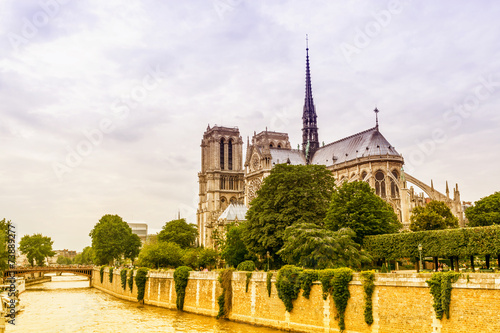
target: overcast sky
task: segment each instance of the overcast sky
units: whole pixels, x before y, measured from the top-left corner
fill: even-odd
[[[91,243],[89,232],[104,214],[118,214],[126,221],[143,221],[156,230],[179,214],[195,224],[198,195],[197,173],[200,169],[200,143],[207,125],[238,126],[246,147],[246,137],[265,129],[288,132],[294,149],[300,142],[305,73],[305,37],[308,33],[314,101],[317,110],[320,141],[328,143],[375,126],[374,107],[379,108],[380,131],[405,159],[407,172],[444,192],[446,179],[452,188],[458,182],[462,200],[475,201],[500,189],[498,172],[500,161],[500,3],[496,1],[244,1],[240,0],[186,1],[98,1],[54,0],[28,1],[2,0],[0,4],[0,218],[10,219],[18,228],[18,239],[25,234],[41,233],[54,239],[54,249],[80,250]]]

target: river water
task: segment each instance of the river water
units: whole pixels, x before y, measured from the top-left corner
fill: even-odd
[[[25,309],[16,315],[16,325],[6,324],[6,332],[48,332],[52,333],[65,332],[110,332],[114,333],[125,332],[197,332],[274,333],[282,331],[222,320],[218,320],[214,318],[145,305],[121,300],[89,286],[89,281],[83,277],[71,275],[53,276],[51,282],[30,286],[20,297],[20,301]]]

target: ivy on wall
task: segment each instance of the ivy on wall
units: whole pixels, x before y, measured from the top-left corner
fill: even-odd
[[[247,272],[246,275],[245,290],[245,292],[248,292],[248,289],[250,281],[252,276],[252,272]]]
[[[266,282],[266,286],[268,293],[269,298],[271,296],[272,288],[272,281],[273,273],[271,272],[267,272]]]
[[[191,268],[186,266],[180,266],[175,269],[174,274],[174,278],[176,294],[177,295],[176,300],[176,306],[178,310],[183,310],[185,295],[185,289],[186,289]]]
[[[142,301],[144,299],[145,287],[147,279],[148,269],[146,268],[139,268],[136,274],[135,283],[137,287],[137,299],[138,301]]]
[[[127,269],[123,269],[120,271],[121,285],[123,290],[126,290],[127,278]]]
[[[283,302],[285,306],[287,312],[291,312],[293,308],[293,300],[297,299],[298,295],[300,291],[300,285],[299,276],[302,270],[301,268],[291,265],[284,265],[278,272],[276,283],[276,288],[278,292],[278,296]]]
[[[128,283],[130,292],[134,291],[133,290],[134,274],[134,270],[132,270],[134,269],[130,270],[129,274]]]
[[[218,280],[223,290],[221,294],[217,299],[219,307],[218,313],[216,317],[217,319],[227,317],[227,316],[231,310],[232,306],[232,281],[231,283],[232,278],[233,268],[223,270],[219,273]]]
[[[104,271],[106,266],[104,265],[100,267],[100,281],[101,285],[103,283]]]
[[[345,267],[343,268],[334,269],[335,273],[333,278],[331,282],[332,287],[332,294],[335,305],[337,310],[337,314],[336,319],[338,319],[339,328],[342,333],[345,329],[345,312],[350,294],[348,289],[348,285],[352,278],[352,270]]]
[[[113,281],[113,269],[115,268],[111,267],[109,269],[109,282],[112,283]]]
[[[318,281],[319,278],[317,270],[308,269],[304,269],[299,275],[299,279],[301,288],[303,291],[302,296],[306,298],[307,299],[309,299],[311,289],[314,281]]]
[[[360,273],[360,279],[361,279],[365,294],[364,298],[365,302],[364,313],[365,322],[370,326],[373,322],[373,307],[372,298],[375,287],[374,283],[375,275],[373,271],[364,271]]]
[[[449,271],[451,272],[437,272],[433,273],[430,279],[426,281],[430,288],[430,292],[433,297],[433,305],[436,315],[436,319],[442,319],[444,313],[449,320],[450,315],[449,310],[449,306],[451,301],[451,297],[452,283],[455,283],[461,275],[460,273]]]

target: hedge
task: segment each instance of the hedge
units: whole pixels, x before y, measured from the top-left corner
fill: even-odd
[[[484,255],[500,255],[500,225],[494,225],[485,227],[465,228],[438,230],[415,232],[404,232],[396,234],[391,234],[371,236],[364,237],[363,246],[373,257],[378,258],[392,260],[411,257],[415,258],[419,257],[418,245],[422,243],[422,256],[442,257]]]

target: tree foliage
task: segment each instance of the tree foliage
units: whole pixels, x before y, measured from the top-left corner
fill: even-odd
[[[443,257],[481,255],[489,254],[494,255],[500,254],[500,225],[494,225],[485,227],[466,228],[435,230],[416,232],[408,232],[385,235],[380,235],[365,237],[363,246],[370,254],[376,258],[394,259],[407,258],[415,258],[419,257],[418,245],[422,244],[422,256]]]
[[[55,252],[52,250],[52,246],[53,242],[50,237],[39,234],[35,234],[31,236],[26,235],[21,238],[19,245],[20,245],[19,249],[22,253],[26,255],[29,262],[33,267],[35,263],[39,266],[43,266],[45,258],[54,256]]]
[[[83,249],[82,253],[77,254],[74,259],[74,263],[77,264],[84,265],[88,265],[93,264],[95,259],[93,250],[91,246],[88,246]]]
[[[465,210],[465,214],[469,222],[468,226],[472,227],[483,226],[487,226],[496,224],[500,224],[500,192],[496,192],[489,196],[483,198],[475,202],[474,206],[470,207]]]
[[[246,217],[247,221],[242,224],[244,228],[243,239],[249,251],[261,256],[265,256],[268,250],[274,263],[278,264],[282,261],[277,254],[284,244],[285,230],[290,225],[303,222],[318,223],[324,219],[330,200],[334,186],[334,180],[330,171],[325,166],[315,165],[295,165],[279,164],[272,169],[270,175],[265,178],[261,188],[257,193],[257,197],[252,201]]]
[[[356,234],[354,238],[356,243],[361,244],[364,236],[391,233],[397,232],[402,226],[392,208],[389,204],[375,194],[369,184],[363,181],[355,181],[353,182],[345,182],[341,187],[334,190],[331,201],[325,220],[325,224],[327,228],[333,231],[337,231],[343,228],[351,228]]]
[[[127,223],[123,221],[121,217],[117,215],[108,215],[103,216],[95,226],[89,235],[92,239],[92,247],[94,251],[96,264],[112,264],[114,259],[119,259],[125,255],[129,257],[137,253],[141,243],[134,242],[135,237]]]
[[[8,264],[8,243],[9,225],[12,221],[6,221],[5,217],[4,219],[0,220],[0,272],[2,272],[7,269],[8,269],[9,265]]]
[[[450,209],[444,202],[438,201],[431,201],[425,206],[421,206],[415,207],[412,211],[410,229],[412,231],[437,230],[452,228],[458,228],[458,219],[452,213]]]
[[[159,242],[152,244],[146,244],[140,252],[138,262],[140,266],[159,269],[157,268],[161,267],[169,267],[174,268],[182,264],[183,251],[179,245],[175,243],[171,242]]]
[[[245,244],[242,239],[243,227],[233,222],[225,227],[226,231],[225,234],[225,238],[224,242],[220,242],[219,247],[220,245],[221,258],[226,261],[224,262],[231,267],[236,267],[242,262],[248,259],[253,259],[249,252]]]
[[[182,219],[173,220],[165,224],[162,229],[158,235],[158,242],[172,242],[178,244],[182,248],[186,248],[194,246],[197,235],[198,235],[197,226],[193,224],[188,224],[183,217]]]
[[[73,264],[73,260],[71,258],[64,256],[58,256],[56,263],[60,265],[69,265]]]
[[[367,263],[372,260],[353,239],[356,235],[351,229],[345,228],[335,232],[324,228],[316,223],[303,223],[295,224],[287,228],[285,234],[285,242],[283,248],[278,252],[287,263],[299,265],[308,268],[319,269],[343,267],[360,267],[362,263]]]

